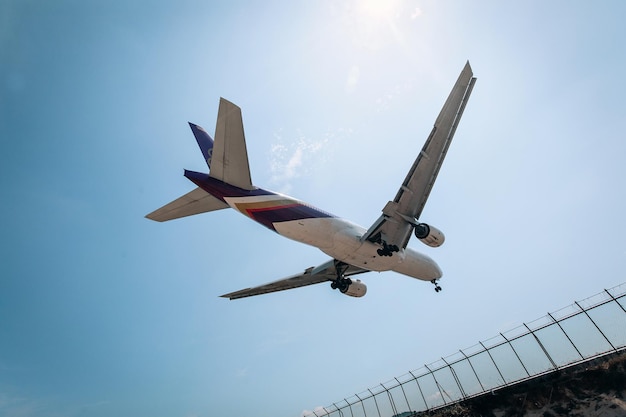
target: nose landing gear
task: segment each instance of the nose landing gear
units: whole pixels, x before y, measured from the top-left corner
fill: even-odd
[[[441,291],[442,291],[442,289],[438,284],[436,279],[434,279],[430,281],[431,283],[435,285],[435,290],[437,293]]]

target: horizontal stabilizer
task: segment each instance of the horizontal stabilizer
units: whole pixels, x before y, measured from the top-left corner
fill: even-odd
[[[146,218],[161,222],[184,217],[207,212],[223,209],[229,207],[226,203],[211,195],[200,188],[196,189],[171,202],[147,215]]]

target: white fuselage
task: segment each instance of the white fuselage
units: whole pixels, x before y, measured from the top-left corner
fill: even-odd
[[[411,277],[429,281],[435,279],[439,279],[442,275],[441,269],[431,258],[410,248],[403,249],[389,257],[376,254],[381,246],[361,238],[367,230],[360,226],[341,218],[316,218],[277,223],[274,225],[278,233],[291,239],[317,247],[326,254],[340,261],[365,269],[373,271],[386,271],[391,270]]]
[[[366,229],[345,219],[331,216],[323,217],[306,218],[295,220],[274,222],[272,225],[276,232],[283,236],[315,247],[335,259],[360,268],[378,272],[391,270],[404,275],[422,280],[429,281],[441,278],[442,272],[436,262],[429,257],[410,248],[402,248],[391,256],[381,256],[376,252],[381,246],[361,238],[366,234]],[[251,206],[266,205],[271,202],[278,201],[289,206],[289,203],[310,206],[303,202],[282,194],[263,195],[265,196],[228,197],[224,199],[234,209],[249,217],[250,213],[245,211]]]

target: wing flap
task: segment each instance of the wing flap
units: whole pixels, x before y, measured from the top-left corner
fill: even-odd
[[[231,300],[253,296],[275,292],[297,288],[329,281],[335,280],[338,261],[332,259],[316,267],[307,268],[303,273],[295,275],[259,286],[244,289],[220,296]],[[342,271],[345,277],[357,274],[368,272],[368,270],[363,269],[349,265],[342,264]]]
[[[223,209],[229,207],[226,203],[209,194],[200,188],[197,188],[192,191],[184,195],[160,208],[145,216],[146,218],[161,222],[202,213]]]

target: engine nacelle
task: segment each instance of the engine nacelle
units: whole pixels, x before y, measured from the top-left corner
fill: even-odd
[[[422,242],[427,245],[431,247],[438,247],[442,245],[445,241],[445,237],[443,233],[438,229],[434,227],[424,223],[420,223],[415,227],[414,232],[415,236]]]
[[[341,289],[342,293],[352,297],[362,297],[366,294],[367,290],[366,285],[359,280],[354,281],[350,280],[352,281],[345,289]]]

